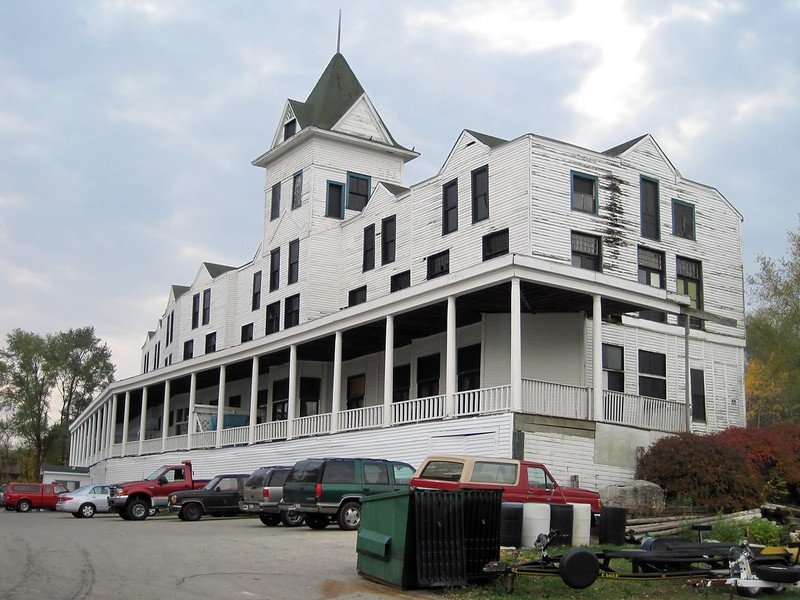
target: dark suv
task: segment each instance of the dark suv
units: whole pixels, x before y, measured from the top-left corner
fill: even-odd
[[[244,484],[243,498],[240,504],[240,509],[246,513],[258,514],[263,524],[269,526],[275,526],[282,522],[287,527],[295,527],[303,524],[303,515],[294,511],[281,511],[278,504],[283,498],[283,487],[287,477],[291,470],[292,466],[264,466],[254,471]]]
[[[334,518],[342,530],[358,530],[361,517],[361,502],[363,498],[378,494],[406,489],[415,469],[408,463],[378,459],[356,458],[316,458],[299,461],[289,474],[284,485],[283,500],[280,504],[281,511],[296,511],[303,514],[307,525],[313,529],[324,529]]]

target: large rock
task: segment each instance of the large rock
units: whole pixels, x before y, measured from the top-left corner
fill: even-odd
[[[611,485],[600,487],[599,492],[604,505],[613,506],[621,506],[627,508],[629,514],[657,515],[663,511],[665,502],[665,492],[659,485],[643,480],[636,480],[629,484]]]

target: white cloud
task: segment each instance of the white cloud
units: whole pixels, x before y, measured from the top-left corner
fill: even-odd
[[[33,288],[40,291],[49,291],[54,289],[52,282],[44,275],[22,266],[12,264],[6,261],[0,261],[0,278],[7,284],[21,287],[22,288]]]
[[[140,16],[152,21],[161,22],[176,20],[190,12],[190,3],[182,0],[171,0],[167,2],[152,0],[101,0],[97,7],[104,16],[116,19],[123,19],[132,16]]]

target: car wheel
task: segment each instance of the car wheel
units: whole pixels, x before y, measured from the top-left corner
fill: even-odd
[[[126,508],[126,513],[130,520],[139,521],[145,520],[149,514],[150,507],[142,500],[137,500],[130,501]]]
[[[96,511],[95,506],[89,503],[85,503],[79,508],[79,512],[82,517],[89,518],[93,517]]]
[[[303,524],[304,520],[304,516],[303,513],[295,511],[282,511],[280,516],[280,520],[285,527],[297,527]]]
[[[316,515],[311,514],[305,516],[305,521],[306,525],[312,529],[319,530],[325,529],[328,525],[330,521],[326,516]]]
[[[342,505],[337,515],[337,523],[341,529],[349,531],[356,530],[359,528],[361,517],[361,507],[360,503],[351,501]]]
[[[81,516],[80,512],[73,512],[75,513],[71,513],[73,517],[77,518],[81,518]]]
[[[191,503],[184,506],[181,512],[183,513],[184,519],[186,521],[197,521],[201,518],[202,514],[202,509],[200,505],[196,503]]]
[[[32,506],[29,500],[22,500],[20,501],[19,501],[16,507],[17,512],[28,512],[31,510]]]
[[[274,514],[261,514],[259,517],[262,523],[267,526],[273,527],[278,525],[281,521],[281,516]]]

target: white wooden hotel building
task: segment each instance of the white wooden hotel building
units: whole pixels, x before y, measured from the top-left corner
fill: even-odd
[[[269,150],[252,162],[266,171],[263,237],[254,259],[239,267],[202,263],[191,285],[172,285],[163,314],[142,348],[142,374],[109,385],[71,426],[71,465],[90,467],[94,480],[115,481],[137,477],[161,464],[191,458],[202,476],[291,462],[314,455],[392,457],[416,464],[427,454],[444,451],[531,458],[547,463],[558,478],[591,487],[631,480],[637,454],[659,437],[687,429],[703,433],[745,424],[742,217],[715,188],[684,179],[649,134],[600,153],[529,133],[507,141],[465,129],[438,173],[410,187],[403,186],[403,165],[418,155],[395,141],[342,55],[337,52],[305,102],[287,100]]]

